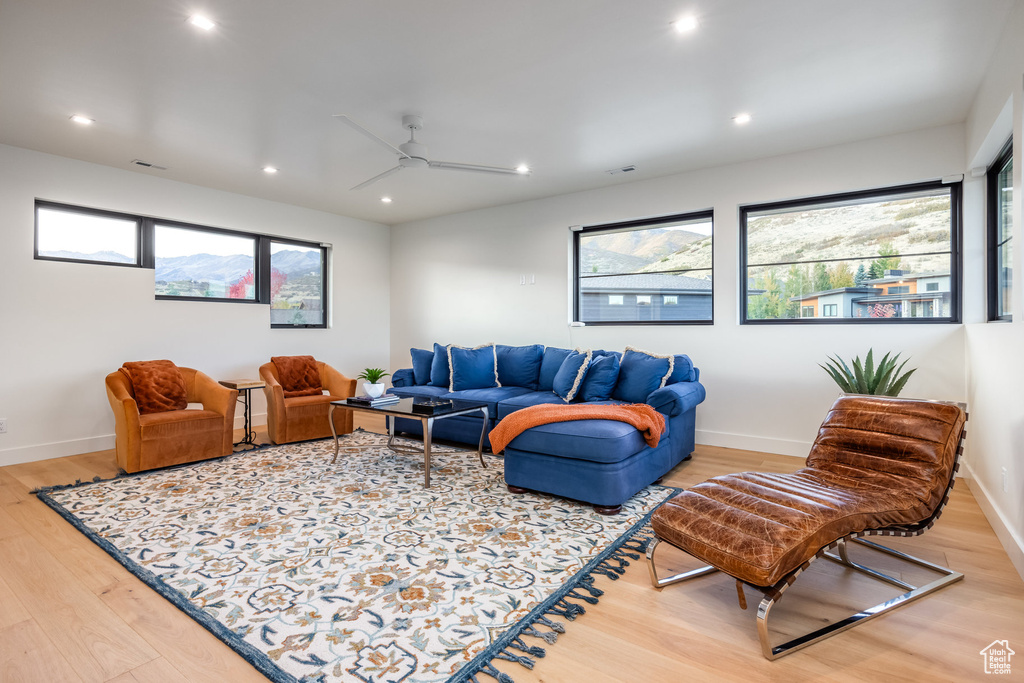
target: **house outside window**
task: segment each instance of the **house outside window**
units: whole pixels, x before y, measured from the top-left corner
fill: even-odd
[[[959,322],[960,310],[961,183],[934,182],[741,207],[741,282],[743,323],[816,323]],[[817,301],[819,314],[808,315],[806,310]]]
[[[1012,252],[1013,216],[1012,211],[1013,177],[1012,137],[1006,144],[997,159],[989,169],[987,174],[988,198],[988,314],[989,320],[1012,320]]]
[[[713,218],[711,211],[664,216],[573,228],[574,273],[574,319],[590,325],[666,324],[711,323],[713,310]]]

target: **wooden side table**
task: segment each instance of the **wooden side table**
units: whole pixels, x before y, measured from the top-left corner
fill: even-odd
[[[237,450],[248,450],[257,446],[255,439],[256,435],[251,424],[251,404],[250,395],[252,390],[265,387],[265,382],[261,380],[243,379],[219,380],[220,385],[239,391],[239,401],[243,404],[244,424],[244,436],[242,440],[233,444]]]

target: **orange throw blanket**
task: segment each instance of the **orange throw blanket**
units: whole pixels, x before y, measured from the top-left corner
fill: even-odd
[[[665,417],[648,404],[612,405],[543,404],[528,407],[511,413],[499,422],[489,434],[492,453],[502,452],[510,442],[527,429],[544,424],[587,419],[617,420],[631,424],[643,433],[644,439],[651,448],[657,447],[665,426]]]

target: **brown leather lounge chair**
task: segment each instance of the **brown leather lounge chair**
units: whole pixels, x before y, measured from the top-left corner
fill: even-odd
[[[268,408],[267,418],[268,432],[271,442],[279,444],[328,437],[332,435],[328,415],[330,402],[355,395],[356,380],[347,377],[325,363],[317,361],[311,356],[277,356],[259,368],[261,378],[265,383],[264,390]],[[349,433],[353,430],[352,412],[348,410],[335,410],[334,423],[338,435]]]
[[[116,455],[119,467],[130,473],[228,455],[232,453],[233,428],[237,391],[226,388],[198,370],[176,366],[169,360],[127,362],[119,370],[107,375],[105,382],[107,395],[115,417]],[[202,403],[202,409],[187,409],[188,403]]]
[[[765,594],[757,612],[758,632],[765,658],[775,659],[847,629],[958,580],[964,575],[866,540],[863,536],[915,536],[932,527],[947,501],[962,450],[966,414],[959,404],[880,397],[842,396],[835,402],[821,427],[804,468],[790,474],[748,472],[715,477],[682,492],[661,506],[652,517],[653,538],[646,551],[652,581],[656,589],[718,570],[736,578],[742,608],[744,584]],[[769,642],[768,612],[801,572],[820,556],[908,591],[898,597],[775,647]],[[862,545],[942,575],[919,588],[850,560],[847,543]],[[663,579],[658,578],[653,552],[663,540],[706,562],[708,566]]]

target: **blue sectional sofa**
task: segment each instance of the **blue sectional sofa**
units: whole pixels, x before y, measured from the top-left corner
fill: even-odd
[[[686,355],[661,356],[627,347],[626,352],[582,351],[537,345],[523,346],[486,345],[473,348],[435,344],[433,350],[411,349],[413,367],[394,372],[392,393],[405,397],[454,398],[487,402],[489,411],[488,433],[507,414],[531,405],[584,402],[598,404],[648,403],[666,417],[666,428],[656,449],[649,447],[636,427],[613,420],[579,420],[535,426],[519,435],[505,448],[505,481],[511,491],[535,490],[590,503],[601,512],[612,514],[632,495],[661,477],[692,453],[695,443],[695,407],[705,399],[705,390],[699,381],[699,371]],[[477,446],[482,417],[470,416],[444,419],[435,423],[433,437]],[[420,421],[397,418],[395,431],[423,435]]]

